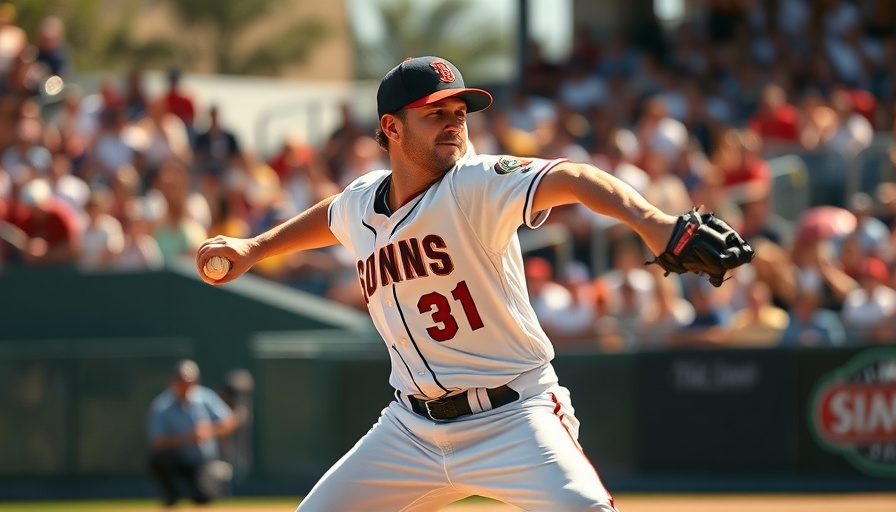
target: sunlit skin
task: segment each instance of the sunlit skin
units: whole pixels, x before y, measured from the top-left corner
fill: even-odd
[[[388,204],[393,210],[398,208],[442,178],[466,152],[466,102],[457,98],[448,98],[429,105],[405,110],[404,118],[386,113],[381,120],[381,128],[389,139],[389,151],[393,169],[392,182],[388,197]]]

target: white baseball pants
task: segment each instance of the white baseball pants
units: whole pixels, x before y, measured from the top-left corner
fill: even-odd
[[[495,409],[443,422],[435,422],[414,413],[405,403],[393,402],[383,411],[379,420],[365,436],[323,476],[298,507],[296,512],[431,512],[460,499],[474,495],[492,498],[528,511],[559,512],[589,511],[618,512],[594,468],[577,443],[578,426],[566,387],[554,386],[547,391]]]

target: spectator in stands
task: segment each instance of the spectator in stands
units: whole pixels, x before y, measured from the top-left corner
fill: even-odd
[[[645,321],[645,314],[648,308],[654,306],[653,298],[645,305],[636,281],[636,274],[629,273],[621,277],[621,281],[613,285],[612,289],[607,284],[606,276],[601,278],[601,284],[605,286],[607,300],[595,322],[599,342],[605,351],[618,352],[622,351],[631,352],[639,349],[643,341],[638,337]]]
[[[50,16],[43,19],[39,24],[34,44],[38,50],[37,61],[46,67],[47,71],[46,76],[55,75],[67,81],[73,78],[73,59],[66,38],[64,21],[56,16]]]
[[[761,239],[774,244],[781,248],[790,247],[794,234],[794,227],[792,222],[785,219],[775,212],[772,198],[770,192],[756,188],[749,191],[758,193],[754,196],[746,196],[741,198],[737,205],[741,213],[735,217],[742,219],[740,231],[743,237],[749,241],[757,242]]]
[[[674,170],[674,164],[680,160],[681,154],[679,150],[675,150],[674,157],[667,153],[653,147],[648,146],[643,153],[640,166],[648,174],[650,181],[644,196],[651,202],[667,211],[680,212],[684,213],[693,207],[689,191],[684,181]]]
[[[568,288],[555,279],[554,265],[548,260],[539,256],[528,256],[524,262],[527,289],[537,317],[548,335],[560,334],[564,328],[560,325],[566,321],[565,314],[576,302],[576,298]],[[584,333],[575,333],[584,336],[588,335]]]
[[[28,237],[26,247],[21,256],[25,263],[35,267],[71,265],[77,260],[81,247],[81,234],[77,213],[68,203],[54,196],[51,186],[46,179],[38,178],[26,183],[20,190],[17,210],[13,215],[14,222]]]
[[[572,41],[572,46],[569,57],[566,62],[567,67],[573,63],[583,63],[588,70],[596,71],[597,62],[601,55],[601,48],[595,37],[591,28],[588,24],[576,23],[573,28]]]
[[[550,61],[544,57],[541,44],[537,40],[529,39],[526,43],[525,60],[521,74],[523,78],[522,86],[533,94],[547,98],[555,98],[559,83],[564,71],[563,67]]]
[[[161,98],[163,111],[174,115],[182,121],[191,142],[194,135],[194,124],[196,113],[195,101],[192,96],[182,88],[182,70],[176,67],[171,67],[167,73],[167,88]]]
[[[347,186],[353,179],[373,170],[387,168],[388,164],[384,160],[385,155],[372,136],[367,135],[357,138],[346,156],[345,165],[342,169],[337,170],[336,175],[338,179],[336,183],[338,187]],[[315,185],[329,188],[331,184],[322,180],[323,176],[319,175],[316,179],[318,181]],[[317,165],[316,161],[311,163]]]
[[[606,289],[608,305],[622,303],[623,286],[629,287],[634,293],[635,308],[644,309],[650,306],[655,296],[655,278],[645,267],[644,263],[646,259],[644,246],[640,241],[633,237],[633,231],[625,235],[620,235],[610,248],[612,251],[610,268],[603,271],[598,277]]]
[[[197,219],[189,204],[193,197],[204,203],[204,198],[191,195],[186,168],[182,163],[176,160],[168,160],[161,167],[157,176],[154,195],[164,212],[155,227],[154,236],[161,250],[165,263],[169,265],[179,260],[193,256],[201,243],[207,238],[207,231],[203,223]],[[210,218],[207,202],[203,208]]]
[[[636,337],[640,349],[653,350],[664,349],[672,334],[679,331],[692,323],[695,319],[696,313],[693,306],[682,294],[682,286],[680,277],[671,275],[665,277],[662,270],[655,266],[650,268],[655,281],[655,293],[654,300],[645,307],[636,330]]]
[[[810,288],[800,288],[788,311],[789,319],[788,324],[782,333],[779,345],[781,347],[838,347],[846,345],[847,341],[844,327],[837,312],[821,307],[819,290]]]
[[[723,218],[740,233],[744,232],[745,219],[741,207],[730,195],[725,184],[726,175],[723,171],[711,163],[706,162],[702,169],[700,179],[694,187],[690,194],[693,205],[701,205],[701,211],[714,212],[718,217]],[[747,235],[742,235],[746,239]],[[761,218],[757,221],[762,222]]]
[[[642,51],[632,43],[629,34],[621,30],[616,30],[604,41],[597,62],[597,73],[606,78],[620,77],[627,79],[637,74],[642,62]]]
[[[896,290],[888,286],[889,278],[889,270],[885,262],[875,257],[866,257],[860,267],[858,279],[860,286],[847,294],[841,312],[842,320],[850,335],[870,343],[887,342],[895,341],[882,336],[890,334],[890,329],[884,329],[893,319],[896,314]]]
[[[634,163],[639,151],[638,141],[635,135],[630,130],[623,128],[615,128],[598,152],[592,155],[595,165],[629,184],[638,192],[644,196],[650,183],[650,178],[645,171]]]
[[[20,26],[16,25],[16,20],[17,10],[15,4],[11,2],[5,2],[0,5],[0,76],[4,76],[10,69],[15,61],[27,45],[28,41],[27,34]]]
[[[874,200],[867,194],[863,192],[856,192],[848,200],[848,208],[856,217],[857,222],[855,231],[862,254],[866,256],[871,256],[886,260],[892,256],[894,249],[891,244],[889,227],[882,221],[874,216],[875,212]]]
[[[856,111],[854,96],[845,88],[840,87],[831,94],[830,105],[834,115],[834,125],[829,137],[824,140],[824,147],[845,156],[853,156],[872,143],[874,130],[868,118]]]
[[[594,287],[589,275],[588,267],[580,262],[573,260],[566,263],[563,273],[556,282],[568,290],[568,303],[545,304],[549,308],[557,307],[562,309],[543,313],[547,316],[548,326],[542,324],[555,344],[561,349],[586,346],[592,348],[596,347],[594,325],[597,314],[595,307]],[[529,270],[537,274],[538,270],[531,267],[542,259],[534,257],[529,257]],[[563,294],[557,293],[558,299]]]
[[[709,46],[703,34],[693,22],[684,22],[677,27],[670,51],[667,57],[667,66],[675,72],[682,74],[707,77],[710,72],[710,58],[708,54]]]
[[[776,84],[768,84],[763,89],[759,107],[749,120],[746,126],[760,138],[763,150],[767,151],[796,150],[800,142],[800,114],[797,108],[787,100],[787,93],[784,88]]]
[[[324,198],[336,193],[337,187],[330,177],[330,172],[314,150],[294,137],[289,137],[283,150],[271,163],[271,167],[277,171],[284,194],[283,198],[287,201],[289,210],[296,212],[302,211]],[[340,171],[364,173],[372,169],[376,164],[365,159],[374,157],[368,148],[360,153],[352,151],[344,155],[346,166],[356,164],[362,166],[358,171],[342,169]],[[356,139],[351,148],[363,145],[368,136]],[[363,158],[360,154],[367,155]]]
[[[693,304],[695,314],[694,318],[689,324],[678,330],[671,333],[667,339],[666,346],[670,348],[721,348],[727,345],[733,312],[730,304],[715,299],[719,289],[714,289],[708,281],[690,276],[682,276],[685,290],[685,297]]]
[[[32,117],[20,117],[15,126],[15,138],[13,144],[5,148],[0,156],[0,165],[7,172],[14,183],[23,183],[38,174],[45,175],[49,170],[52,159],[51,151],[43,145],[43,127],[40,120]]]
[[[147,95],[144,89],[143,76],[143,70],[138,67],[133,67],[126,76],[123,107],[129,121],[133,122],[139,119],[145,115],[148,100]]]
[[[773,304],[771,288],[764,281],[755,281],[747,288],[746,307],[734,312],[728,335],[728,345],[732,347],[742,347],[769,348],[777,346],[780,341],[782,333],[788,324],[789,320],[787,311]]]
[[[536,136],[541,142],[541,153],[552,158],[565,158],[576,161],[590,161],[590,153],[581,146],[578,141],[587,129],[587,122],[584,117],[561,104],[558,109],[558,115],[553,122],[542,123],[536,132]]]
[[[236,416],[223,400],[212,390],[200,384],[200,371],[197,364],[190,360],[181,360],[175,365],[168,388],[153,400],[149,410],[148,433],[150,446],[149,465],[150,474],[159,488],[164,507],[173,507],[181,496],[178,485],[185,482],[189,489],[189,497],[197,504],[207,504],[222,495],[232,476],[232,467],[220,459],[219,438],[230,435],[237,426]]]
[[[50,168],[44,176],[48,181],[55,195],[68,203],[76,210],[82,226],[86,218],[84,210],[90,195],[90,186],[83,180],[72,173],[72,162],[65,154],[55,153],[52,157]]]
[[[123,242],[121,250],[112,261],[111,267],[117,270],[131,271],[152,270],[160,270],[164,265],[164,258],[161,250],[153,234],[155,230],[155,218],[151,208],[143,198],[135,198],[127,203],[126,211],[120,219],[123,236]]]
[[[226,178],[228,171],[243,168],[242,155],[238,139],[234,132],[221,124],[220,113],[218,105],[211,105],[208,110],[207,126],[198,129],[193,146],[194,154],[194,166],[199,176],[210,175],[220,178]]]
[[[44,66],[37,62],[38,49],[33,45],[26,45],[12,62],[7,72],[0,76],[0,93],[7,95],[8,99],[18,102],[25,98],[35,97],[40,94],[41,82],[35,78],[46,72]]]
[[[345,156],[358,138],[368,134],[370,130],[358,121],[349,103],[345,102],[340,105],[340,123],[330,134],[323,146],[320,153],[330,173],[330,180],[337,180],[334,171],[343,167]]]
[[[118,110],[125,107],[125,99],[119,88],[116,80],[110,76],[104,76],[100,81],[97,92],[81,97],[81,90],[71,90],[72,98],[67,97],[64,118],[67,126],[88,141],[92,141],[99,130],[105,112]]]
[[[823,48],[839,80],[854,86],[865,86],[871,74],[879,64],[882,57],[882,52],[877,40],[865,36],[859,9],[854,2],[839,0],[825,0],[826,8],[822,14]]]
[[[134,148],[141,153],[142,161],[150,175],[160,167],[164,161],[171,159],[178,159],[182,164],[190,165],[193,158],[191,143],[191,136],[186,125],[178,116],[167,111],[163,99],[153,99],[147,105],[146,115],[128,127],[125,137]]]
[[[661,95],[657,93],[650,96],[643,100],[641,113],[633,130],[638,138],[639,147],[644,151],[652,150],[660,153],[670,161],[676,161],[680,153],[686,149],[688,141],[687,129],[683,123],[670,115],[667,100]],[[646,164],[641,162],[642,167]]]
[[[577,112],[585,112],[590,109],[601,107],[611,100],[607,86],[601,77],[593,73],[587,62],[579,61],[573,61],[566,67],[566,71],[558,86],[557,99],[566,106]]]
[[[100,271],[110,268],[115,260],[124,248],[124,238],[121,223],[114,217],[108,214],[108,210],[111,199],[111,193],[105,188],[95,187],[91,192],[86,204],[87,223],[82,236],[82,249],[76,264],[81,271],[92,272]]]
[[[795,241],[792,250],[793,271],[795,275],[794,285],[802,289],[812,290],[818,293],[817,299],[821,307],[839,312],[847,293],[858,287],[858,283],[850,277],[837,259],[834,242],[829,238],[812,238],[808,236],[800,236]]]
[[[289,167],[305,163],[311,161],[315,156],[315,149],[305,140],[304,136],[297,132],[290,132],[285,135],[280,149],[267,161],[267,165],[273,170],[281,181],[285,180],[289,172]]]
[[[730,116],[727,105],[724,100],[712,91],[711,84],[701,82],[692,76],[683,81],[682,90],[685,112],[682,121],[690,134],[692,151],[696,148],[702,158],[714,151],[718,132],[722,130],[725,123]]]
[[[711,155],[710,160],[723,174],[723,179],[727,194],[731,200],[740,203],[749,202],[752,198],[767,196],[771,193],[772,178],[771,170],[768,164],[760,155],[760,142],[756,134],[752,132],[730,128],[724,131],[715,152]]]
[[[247,221],[241,216],[236,213],[241,208],[242,196],[238,191],[226,191],[213,198],[210,205],[211,209],[211,225],[208,231],[210,236],[221,235],[232,237],[247,238],[251,235],[251,229]]]
[[[61,103],[54,114],[48,120],[45,129],[54,131],[58,141],[59,148],[53,152],[62,153],[71,160],[74,175],[82,176],[91,149],[92,137],[95,127],[92,119],[88,119],[82,112],[83,90],[76,84],[68,84],[63,92]]]
[[[535,94],[534,92],[522,86],[517,86],[510,92],[509,103],[504,110],[510,128],[528,133],[535,133],[545,123],[553,123],[557,117],[557,106],[553,99]]]
[[[110,183],[112,174],[118,169],[126,165],[133,165],[136,159],[135,150],[129,143],[125,129],[128,125],[128,115],[123,107],[106,109],[101,113],[98,133],[90,146],[90,152],[81,175],[87,182],[106,185]]]
[[[123,223],[127,215],[128,204],[138,198],[143,198],[142,193],[139,173],[133,165],[127,164],[118,168],[110,177],[108,185],[110,192],[110,196],[109,213]]]

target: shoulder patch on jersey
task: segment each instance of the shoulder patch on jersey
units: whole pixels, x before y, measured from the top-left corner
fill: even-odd
[[[525,172],[529,170],[529,166],[532,164],[532,160],[507,156],[503,156],[495,163],[494,168],[495,172],[501,175],[508,174],[519,171]]]

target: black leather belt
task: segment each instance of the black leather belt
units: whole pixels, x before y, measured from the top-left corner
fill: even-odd
[[[449,420],[468,415],[473,414],[468,401],[469,390],[458,394],[443,398],[426,400],[411,396],[407,396],[414,412],[424,417],[435,420]],[[506,385],[486,390],[492,410],[516,401],[519,397],[519,393]]]

